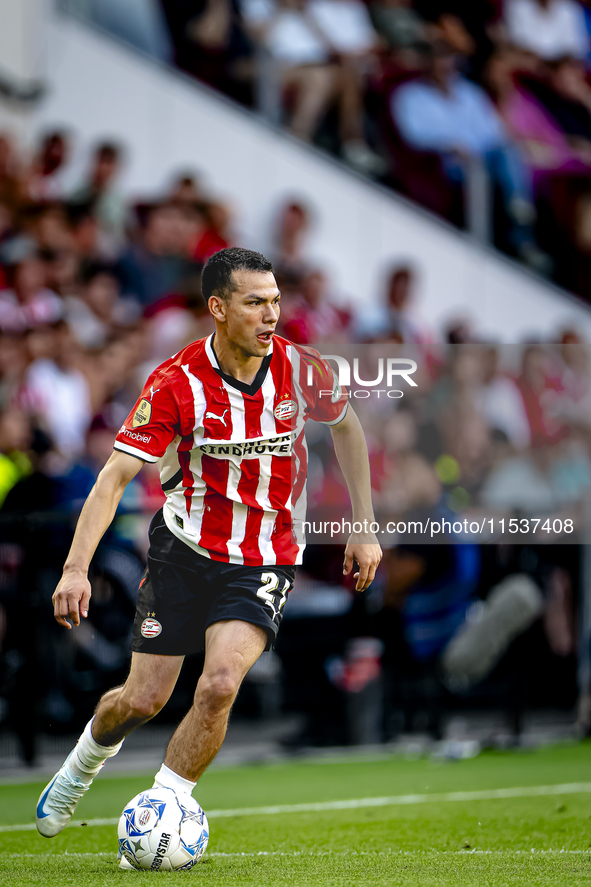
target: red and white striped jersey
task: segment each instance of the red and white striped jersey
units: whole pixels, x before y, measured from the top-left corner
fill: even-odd
[[[216,359],[213,336],[194,342],[157,368],[150,376],[137,403],[117,435],[114,448],[149,462],[158,462],[162,486],[167,498],[164,507],[164,518],[171,532],[199,553],[214,560],[247,565],[300,564],[304,547],[303,526],[306,504],[307,449],[304,434],[305,421],[311,419],[335,426],[346,416],[348,394],[340,388],[335,373],[317,351],[274,336],[272,344],[252,385],[246,385],[222,372]]]

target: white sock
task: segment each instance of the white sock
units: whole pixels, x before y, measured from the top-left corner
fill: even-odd
[[[197,783],[184,778],[179,775],[169,768],[163,763],[155,778],[154,787],[164,787],[173,789],[176,792],[191,794]]]
[[[113,746],[102,746],[93,738],[91,729],[94,717],[86,725],[70,760],[70,768],[75,776],[85,782],[90,782],[98,773],[107,759],[117,754],[123,744],[123,740]]]

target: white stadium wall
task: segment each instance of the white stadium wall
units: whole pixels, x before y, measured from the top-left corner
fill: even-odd
[[[528,336],[546,337],[564,324],[576,324],[591,337],[591,312],[585,306],[489,250],[478,247],[471,240],[380,187],[369,185],[328,158],[263,124],[258,119],[182,76],[161,66],[70,17],[57,14],[49,24],[47,55],[49,94],[34,114],[33,135],[53,125],[66,126],[76,135],[75,177],[81,176],[80,158],[86,159],[89,146],[104,137],[113,137],[128,146],[128,164],[121,184],[127,194],[145,197],[161,194],[175,172],[187,169],[203,170],[206,187],[234,207],[240,227],[235,236],[242,245],[269,250],[274,213],[282,200],[297,196],[317,210],[310,248],[312,256],[329,271],[342,300],[355,299],[358,305],[369,306],[381,299],[385,271],[398,261],[410,262],[421,270],[416,310],[434,329],[452,316],[472,317],[480,333],[505,342],[519,341]]]

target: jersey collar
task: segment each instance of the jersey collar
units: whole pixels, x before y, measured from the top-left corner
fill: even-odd
[[[273,340],[267,354],[263,360],[259,369],[252,383],[247,384],[226,373],[221,370],[213,344],[215,333],[212,333],[207,339],[205,345],[206,354],[215,371],[227,384],[241,392],[252,396],[256,394],[262,386],[268,371],[271,360],[273,349]]]

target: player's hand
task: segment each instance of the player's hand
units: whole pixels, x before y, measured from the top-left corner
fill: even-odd
[[[354,577],[357,581],[355,589],[358,593],[366,590],[374,579],[376,570],[382,558],[382,550],[374,534],[362,535],[352,534],[348,540],[345,552],[343,570],[344,575],[349,575],[356,560],[359,567],[358,572],[354,573]]]
[[[69,629],[80,624],[80,619],[88,617],[88,610],[91,593],[91,587],[85,572],[65,572],[62,577],[52,597],[54,608],[54,617],[59,624]]]

